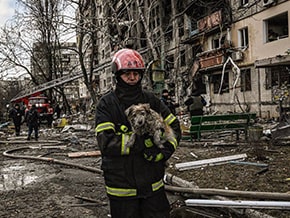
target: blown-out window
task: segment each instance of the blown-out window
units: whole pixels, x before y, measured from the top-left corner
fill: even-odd
[[[248,4],[249,2],[249,0],[240,0],[240,6],[244,6]]]
[[[180,66],[185,66],[186,64],[185,50],[182,50],[180,53]]]
[[[229,75],[227,71],[226,73],[225,71],[224,76],[222,81],[222,74],[220,74],[212,75],[211,81],[212,81],[214,89],[214,94],[218,94],[220,89],[221,84],[222,85],[220,94],[225,93],[229,93]]]
[[[241,92],[250,91],[251,91],[251,69],[249,68],[250,69],[245,69],[241,70]]]
[[[265,85],[266,83],[266,89],[270,89],[274,87],[274,86],[278,86],[279,87],[286,83],[286,84],[290,84],[290,77],[287,67],[283,66],[275,66],[277,67],[265,68],[266,74],[266,80]]]
[[[265,42],[267,43],[288,37],[288,30],[289,26],[288,21],[288,12],[287,12],[280,14],[270,18],[266,20],[264,20],[264,26],[265,38]]]

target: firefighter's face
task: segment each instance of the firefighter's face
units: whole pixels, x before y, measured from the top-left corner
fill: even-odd
[[[140,79],[141,77],[140,78],[140,73],[136,71],[128,71],[124,73],[120,76],[122,80],[126,83],[130,85],[136,85]]]

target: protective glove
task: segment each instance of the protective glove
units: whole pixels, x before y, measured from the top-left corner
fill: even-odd
[[[153,147],[149,148],[145,148],[143,152],[144,157],[147,161],[154,162],[158,162],[162,160],[163,160],[164,157],[160,150],[156,147]]]
[[[145,148],[143,152],[144,158],[149,161],[152,162],[157,162],[163,159],[164,157],[164,156],[159,148],[152,142],[151,138],[146,138],[144,142],[145,144]]]

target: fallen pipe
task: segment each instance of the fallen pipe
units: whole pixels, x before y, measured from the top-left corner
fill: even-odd
[[[174,185],[193,188],[199,188],[197,185],[189,182],[169,173],[167,173],[164,178],[164,180]],[[252,209],[244,209],[242,212],[242,214],[252,218],[273,218],[272,216],[268,215]],[[214,199],[223,200],[229,200],[225,197],[216,195],[211,197]],[[230,208],[228,209],[237,214],[241,214],[241,212],[236,209],[232,208]],[[206,195],[202,195],[203,198],[208,198],[208,196]]]
[[[200,188],[189,188],[181,187],[166,185],[165,188],[168,191],[178,192],[183,193],[187,193],[203,195],[218,195],[232,197],[242,197],[249,198],[260,199],[267,200],[265,199],[278,200],[290,200],[290,194],[285,193],[269,192],[255,192],[249,191],[229,190],[220,189]]]
[[[96,173],[102,174],[104,172],[100,169],[96,168],[82,165],[56,159],[52,158],[42,157],[36,156],[38,157],[26,155],[19,155],[11,154],[11,153],[22,150],[30,149],[30,146],[26,146],[28,147],[21,147],[8,150],[3,152],[3,155],[7,157],[14,158],[29,159],[41,161],[45,161],[47,162],[59,164],[66,165],[77,168],[82,169]],[[55,149],[55,146],[54,147]]]
[[[247,208],[266,209],[275,209],[290,210],[290,202],[286,201],[251,201],[231,200],[223,200],[193,199],[186,199],[185,202],[186,206],[191,206],[212,207],[221,207],[242,208]]]

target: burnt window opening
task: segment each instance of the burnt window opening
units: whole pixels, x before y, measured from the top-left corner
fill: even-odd
[[[194,60],[199,52],[200,54],[203,50],[202,51],[202,46],[200,45],[194,45],[192,48],[192,56]]]
[[[219,38],[214,38],[212,41],[212,49],[215,49],[223,47],[221,46],[224,45],[226,38],[226,37],[224,34],[221,39]]]
[[[172,41],[173,40],[173,36],[172,35],[173,29],[172,25],[169,25],[167,29],[166,27],[165,34],[166,41]]]
[[[182,50],[180,53],[180,66],[185,66],[186,64],[185,50]]]
[[[148,47],[147,46],[147,42],[146,33],[144,32],[141,33],[140,43],[142,48]]]
[[[179,36],[180,37],[184,36],[184,24],[182,19],[180,18],[178,22],[178,26]]]
[[[198,74],[194,76],[193,81],[193,89],[194,89],[198,90],[200,94],[204,94],[208,93],[206,91],[206,86],[204,76],[198,73]]]
[[[102,59],[106,58],[105,57],[105,52],[106,51],[102,50]]]
[[[243,28],[239,30],[238,31],[238,46],[241,47],[248,47],[249,42],[248,29],[246,26],[245,28]]]
[[[246,6],[249,2],[249,0],[240,0],[240,6],[242,7]]]
[[[241,92],[250,91],[252,90],[251,85],[251,69],[249,68],[250,69],[245,69],[241,70]]]
[[[281,39],[286,38],[289,36],[288,33],[289,24],[288,23],[288,12],[286,12],[270,18],[264,21],[264,25],[265,41],[266,43],[274,41]]]
[[[159,8],[158,4],[156,7],[152,8],[152,9],[149,14],[150,14],[150,18],[149,25],[150,29],[154,29],[160,26]]]
[[[214,93],[214,94],[218,94],[220,89],[221,82],[222,76],[222,74],[215,74],[217,75],[212,75],[211,82],[212,80],[214,91],[213,89]],[[225,93],[229,93],[229,74],[230,73],[226,72],[225,71],[223,81],[222,83],[221,92],[220,94]]]
[[[169,70],[174,69],[174,55],[170,55],[166,57],[166,65],[165,66],[167,71],[171,71]]]
[[[172,12],[172,8],[171,1],[163,1],[162,3],[162,7],[164,11],[165,15],[171,14]]]
[[[286,83],[289,87],[290,81],[290,76],[286,66],[278,66],[277,67],[267,68],[265,68],[266,76],[265,87],[267,90],[271,89],[275,86],[281,87],[282,85]]]

